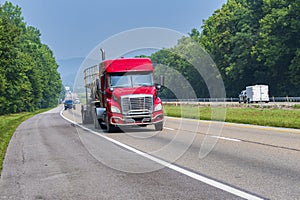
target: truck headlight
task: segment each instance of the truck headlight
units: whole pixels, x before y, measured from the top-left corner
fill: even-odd
[[[160,103],[156,105],[154,111],[158,111],[162,110],[162,104]]]
[[[111,112],[114,113],[121,113],[119,108],[115,106],[111,106]]]

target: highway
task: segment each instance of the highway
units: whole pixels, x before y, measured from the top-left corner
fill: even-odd
[[[95,130],[92,125],[82,127],[79,109],[65,111],[60,115],[61,107],[52,110],[29,119],[20,126],[15,133],[8,148],[0,181],[0,199],[300,199],[300,130],[235,124],[172,118],[166,118],[164,130],[157,133],[152,126],[145,128],[130,128],[114,133],[107,133],[100,130]]]

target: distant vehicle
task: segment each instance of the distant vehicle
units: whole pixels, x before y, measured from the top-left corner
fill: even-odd
[[[244,102],[242,103],[247,103],[247,97],[246,90],[242,90],[240,94],[239,95],[239,103]]]
[[[246,103],[254,103],[263,102],[268,103],[269,101],[269,89],[268,85],[256,85],[252,86],[247,86],[246,89],[241,92],[239,96],[239,103],[243,102]]]
[[[79,98],[75,98],[75,104],[80,104],[80,99]]]
[[[76,108],[73,100],[67,100],[64,102],[64,106],[65,110],[70,109],[74,109],[75,111],[75,107]]]

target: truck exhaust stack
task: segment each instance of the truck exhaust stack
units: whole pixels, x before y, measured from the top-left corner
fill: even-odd
[[[102,56],[102,61],[106,60],[105,59],[105,53],[104,49],[100,48],[100,49]]]

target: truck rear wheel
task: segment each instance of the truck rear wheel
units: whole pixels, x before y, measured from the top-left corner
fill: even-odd
[[[94,125],[95,129],[100,129],[100,125],[98,119],[94,119]]]
[[[83,104],[81,108],[82,122],[84,124],[88,124],[92,123],[92,120],[90,119],[92,119],[90,114],[87,109],[86,111],[83,106]]]
[[[86,115],[83,111],[82,113],[82,123],[84,124],[88,124],[88,119],[87,121]]]
[[[94,125],[95,129],[100,129],[100,125],[97,117],[96,110],[95,108],[93,115],[93,117]]]

